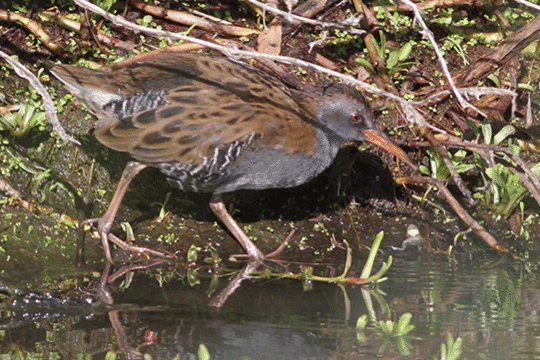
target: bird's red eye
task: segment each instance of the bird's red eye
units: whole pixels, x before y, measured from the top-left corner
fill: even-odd
[[[360,121],[361,119],[361,115],[357,113],[353,113],[351,116],[351,121],[354,123],[356,123]]]

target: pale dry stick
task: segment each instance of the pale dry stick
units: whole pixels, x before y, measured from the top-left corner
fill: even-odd
[[[290,22],[296,21],[307,24],[316,26],[320,26],[324,29],[335,29],[346,30],[352,34],[361,35],[366,33],[366,31],[359,29],[355,29],[351,28],[349,22],[351,23],[358,22],[359,19],[357,19],[354,17],[349,21],[341,23],[331,22],[324,22],[307,18],[293,14],[289,12],[283,11],[276,8],[260,2],[256,0],[245,0],[255,6],[260,8],[267,12],[280,16]]]
[[[232,23],[228,21],[215,17],[200,11],[194,10],[192,10],[192,13],[202,18],[206,18],[207,19],[215,22],[219,24],[232,25]]]
[[[411,8],[414,14],[415,21],[419,23],[422,28],[420,32],[431,44],[435,52],[440,66],[442,71],[450,86],[454,95],[458,101],[461,107],[465,109],[470,108],[472,109],[482,116],[487,117],[485,114],[465,100],[461,95],[457,88],[448,68],[447,63],[440,49],[437,44],[432,32],[427,26],[420,12],[420,10],[416,4],[409,0],[399,0]]]
[[[23,194],[14,188],[0,175],[0,191],[5,193],[9,196],[13,198],[23,199]]]
[[[528,96],[526,114],[526,123],[525,121],[526,128],[529,128],[533,126],[532,104],[531,101],[531,95],[529,92]]]
[[[517,93],[514,91],[505,89],[489,87],[468,87],[464,88],[458,88],[459,93],[465,95],[469,95],[479,97],[483,95],[494,94],[504,96],[512,96],[513,98],[517,98]],[[423,100],[419,101],[412,101],[409,103],[419,106],[427,106],[438,103],[442,98],[453,93],[449,90],[444,90],[434,94]]]
[[[528,1],[524,0],[514,0],[515,2],[528,7],[535,10],[540,11],[540,6],[532,3]]]
[[[0,50],[0,57],[10,64],[18,75],[22,78],[26,79],[42,97],[46,116],[51,125],[62,141],[69,141],[77,145],[81,145],[80,142],[75,139],[71,136],[67,134],[58,119],[53,101],[49,94],[38,78],[21,64],[17,61],[5,53]]]

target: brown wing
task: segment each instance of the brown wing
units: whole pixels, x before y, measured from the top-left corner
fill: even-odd
[[[139,111],[99,127],[96,131],[97,139],[107,146],[116,150],[129,152],[134,158],[151,164],[165,162],[197,163],[210,156],[216,147],[226,146],[236,141],[243,142],[253,134],[259,134],[256,146],[265,147],[284,147],[291,152],[299,151],[300,147],[316,149],[315,128],[307,126],[305,111],[294,101],[285,85],[257,70],[226,59],[190,54],[177,54],[165,53],[125,67],[117,67],[109,73],[108,93],[122,94],[122,101],[128,101],[129,97],[151,92],[161,92],[167,103]]]

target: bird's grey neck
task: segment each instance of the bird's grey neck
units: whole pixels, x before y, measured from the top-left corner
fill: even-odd
[[[318,128],[317,131],[317,137],[319,144],[319,159],[326,167],[330,165],[334,160],[341,146],[345,143],[344,139],[335,133],[327,129],[322,129]]]

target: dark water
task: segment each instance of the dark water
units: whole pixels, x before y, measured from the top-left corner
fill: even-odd
[[[104,304],[95,294],[99,292],[100,273],[83,270],[57,278],[50,276],[50,284],[57,289],[54,293],[26,292],[3,283],[4,300],[0,308],[0,351],[2,358],[71,359],[137,358],[174,359],[367,359],[383,358],[441,359],[441,344],[447,344],[448,333],[463,340],[461,359],[540,359],[540,327],[539,322],[540,286],[535,269],[496,257],[472,257],[465,255],[415,255],[403,257],[399,253],[387,275],[387,280],[376,286],[339,285],[315,282],[311,284],[292,279],[246,279],[224,302],[220,309],[208,305],[217,299],[233,275],[213,276],[209,269],[199,268],[197,274],[164,265],[122,274],[100,291],[111,304]],[[405,313],[411,313],[412,331],[399,335],[385,333],[379,322],[389,320],[396,322]],[[357,319],[366,315],[369,322],[363,330],[356,330]]]

